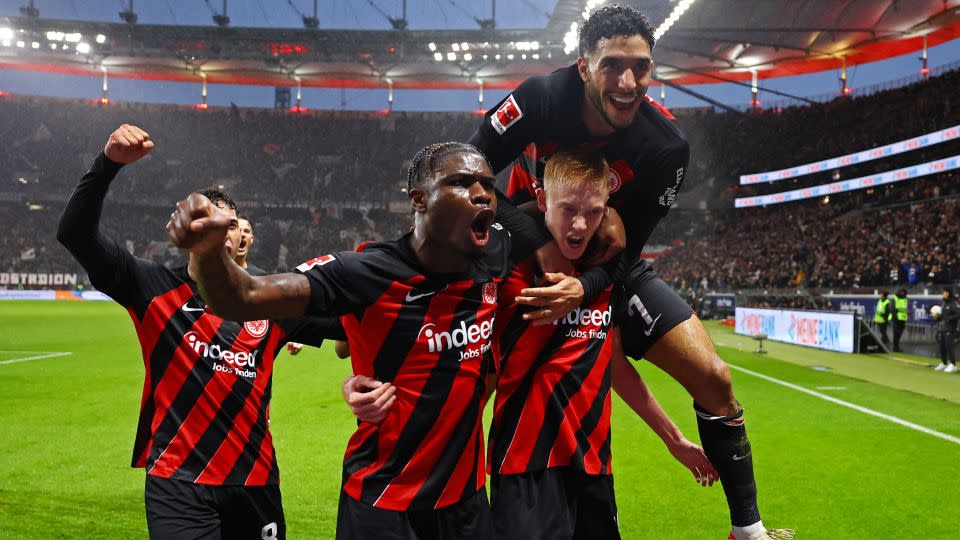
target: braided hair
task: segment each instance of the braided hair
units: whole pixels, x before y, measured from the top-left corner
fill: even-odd
[[[482,157],[489,167],[489,162],[481,151],[473,145],[466,143],[449,141],[449,142],[436,143],[422,148],[416,154],[407,170],[407,193],[409,194],[413,189],[421,187],[430,179],[435,172],[436,165],[449,155],[463,152],[474,153]]]
[[[196,191],[197,193],[205,197],[215,206],[222,208],[233,210],[234,212],[238,212],[238,208],[236,202],[222,190],[211,187]]]

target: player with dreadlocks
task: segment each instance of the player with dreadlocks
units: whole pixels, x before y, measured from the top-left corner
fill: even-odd
[[[391,382],[396,388],[396,403],[380,423],[360,422],[346,449],[337,526],[337,539],[413,538],[474,539],[492,537],[493,532],[486,492],[481,416],[486,397],[486,384],[499,286],[517,260],[532,253],[532,244],[493,226],[497,203],[493,175],[485,157],[473,145],[443,142],[418,151],[408,171],[408,192],[414,214],[414,230],[397,240],[367,245],[362,252],[342,252],[317,257],[297,267],[295,273],[255,277],[243,271],[221,248],[228,224],[204,198],[195,195],[181,202],[167,229],[173,243],[188,250],[196,261],[198,286],[210,307],[221,316],[241,320],[290,317],[305,314],[339,316],[351,344],[353,373]]]

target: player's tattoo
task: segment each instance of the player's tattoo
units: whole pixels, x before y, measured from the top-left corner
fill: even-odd
[[[270,291],[269,296],[284,300],[288,300],[309,299],[311,291],[307,277],[301,274],[289,273],[266,277],[264,278],[267,282]]]

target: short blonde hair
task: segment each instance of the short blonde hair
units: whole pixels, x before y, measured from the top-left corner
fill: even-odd
[[[610,172],[609,165],[598,150],[591,145],[583,145],[575,148],[562,150],[554,154],[547,162],[544,173],[543,184],[545,191],[552,186],[562,186],[576,188],[591,188],[609,192],[610,182]]]

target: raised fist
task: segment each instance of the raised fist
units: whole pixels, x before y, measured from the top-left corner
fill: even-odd
[[[135,126],[124,124],[111,134],[104,148],[104,153],[108,159],[116,163],[127,164],[135,162],[150,152],[155,146],[148,133]]]
[[[219,212],[209,199],[197,193],[192,193],[188,198],[177,203],[177,208],[172,214],[166,228],[171,242],[176,246],[197,253],[205,253],[212,250],[223,250],[227,232],[236,218],[224,212]]]

